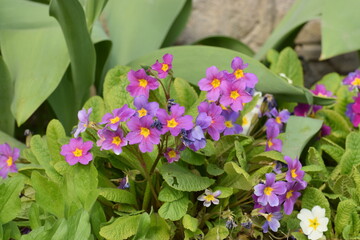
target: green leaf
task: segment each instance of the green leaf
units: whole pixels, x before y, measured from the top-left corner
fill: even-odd
[[[249,56],[254,56],[254,51],[248,46],[242,42],[237,39],[231,37],[223,36],[210,36],[212,37],[207,37],[197,41],[192,44],[197,45],[204,45],[209,46],[220,47],[240,52]]]
[[[184,197],[184,193],[175,189],[170,187],[165,183],[163,188],[161,190],[159,194],[158,199],[163,202],[171,202],[180,199]]]
[[[177,190],[184,191],[200,191],[205,189],[212,185],[215,181],[206,177],[196,175],[187,169],[175,163],[170,164],[165,164],[160,168],[160,172],[167,184]]]
[[[345,150],[340,146],[330,140],[326,138],[322,138],[321,140],[322,142],[320,146],[321,150],[322,150],[326,153],[333,159],[338,163],[341,161],[341,158],[344,154]]]
[[[0,184],[0,221],[3,225],[9,222],[15,218],[20,211],[21,209],[21,202],[19,197],[20,193],[23,188],[24,184],[24,178],[20,175],[16,175],[16,176],[9,178],[8,178]]]
[[[299,59],[298,58],[297,54],[292,48],[288,47],[281,51],[279,56],[275,67],[274,72],[278,74],[284,73],[287,77],[292,80],[294,85],[299,86],[304,86],[304,82],[302,65]]]
[[[133,68],[138,68],[142,65],[152,65],[155,59],[160,59],[164,54],[169,53],[174,56],[173,67],[174,72],[177,77],[185,79],[196,86],[199,80],[205,77],[206,69],[213,65],[218,67],[220,69],[224,69],[230,71],[230,64],[233,58],[237,56],[241,57],[244,61],[249,64],[247,71],[256,74],[259,80],[259,82],[256,87],[258,91],[270,93],[283,98],[287,101],[308,102],[304,92],[311,94],[308,90],[291,85],[281,78],[272,72],[259,62],[248,56],[238,52],[226,49],[206,46],[177,46],[156,51],[130,63],[129,66]],[[324,98],[314,96],[314,104],[326,105],[334,103],[334,99]]]
[[[21,149],[21,150],[26,148],[26,145],[16,139],[1,131],[0,132],[0,144],[7,143],[11,146],[13,147],[17,147],[17,148]]]
[[[353,166],[360,163],[360,133],[358,132],[352,132],[347,136],[346,141],[346,147],[344,155],[343,155],[340,163],[341,169],[341,173],[344,174],[348,174],[350,173]]]
[[[195,90],[186,80],[178,78],[176,78],[173,83],[171,87],[170,95],[172,99],[176,99],[174,101],[180,105],[185,107],[185,109],[189,109],[196,101],[198,99],[198,95]]]
[[[228,162],[224,165],[224,169],[227,174],[225,177],[220,180],[219,185],[226,187],[230,187],[238,189],[240,189],[248,191],[252,188],[252,185],[249,179],[249,174],[243,169],[237,165],[233,162]]]
[[[348,104],[353,102],[354,101],[353,98],[355,95],[355,93],[350,91],[349,92],[348,86],[342,85],[341,85],[335,93],[335,94],[337,98],[336,103],[334,107],[334,110],[343,116],[347,116],[345,115],[347,108],[347,106]],[[351,126],[350,120],[347,117],[346,120],[349,126]]]
[[[101,228],[100,233],[101,236],[108,240],[113,240],[126,239],[132,236],[136,233],[138,227],[138,223],[140,219],[141,215],[135,215],[131,216],[126,216],[117,218],[115,221]]]
[[[206,234],[204,239],[207,240],[222,239],[226,239],[229,234],[229,233],[228,229],[224,226],[221,226],[219,225],[214,227],[208,230],[210,231]]]
[[[195,232],[197,230],[198,226],[199,223],[197,218],[194,218],[192,217],[188,214],[187,214],[183,217],[182,222],[182,223],[185,229],[189,229],[190,231]]]
[[[101,240],[103,239],[99,234],[101,226],[106,222],[106,217],[103,209],[99,201],[96,201],[90,213],[90,220],[92,232],[97,238],[97,239]]]
[[[307,236],[303,233],[299,232],[293,232],[290,234],[298,240],[308,240]]]
[[[137,231],[133,239],[134,240],[146,239],[146,235],[149,230],[151,221],[150,216],[148,213],[144,212],[143,214],[142,212],[140,219],[139,218],[139,223]]]
[[[58,120],[54,119],[48,124],[46,131],[46,138],[47,144],[51,158],[54,163],[56,162],[63,161],[63,157],[60,155],[61,149],[61,144],[58,143],[58,139],[66,137],[66,134],[64,129],[62,125]]]
[[[284,156],[289,156],[292,158],[299,157],[303,149],[311,138],[319,131],[322,125],[322,121],[320,120],[309,118],[291,116],[287,123],[285,134],[285,138],[283,142],[282,152]]]
[[[112,111],[113,109],[122,107],[125,104],[132,106],[133,99],[130,95],[126,90],[126,86],[130,83],[127,78],[127,72],[131,69],[124,66],[119,66],[110,70],[107,74],[105,78],[103,96],[104,94],[104,99],[107,112]]]
[[[322,4],[322,22],[321,26],[322,44],[322,53],[320,59],[324,60],[330,58],[334,56],[353,51],[360,49],[360,44],[356,39],[360,38],[360,32],[358,28],[357,24],[360,20],[360,16],[356,10],[360,8],[360,2],[356,0],[349,0],[343,3],[336,1],[330,3],[332,4]],[[339,10],[340,9],[348,14],[340,18],[335,17]]]
[[[269,50],[266,55],[266,60],[270,62],[270,70],[274,71],[275,68],[279,57],[279,52],[273,49],[269,49]]]
[[[250,161],[250,162],[254,163],[258,163],[264,161],[270,162],[275,161],[279,161],[285,163],[287,162],[284,159],[284,155],[281,153],[277,151],[268,151],[266,152],[261,152],[261,153],[254,156]]]
[[[34,230],[40,227],[41,227],[40,213],[40,209],[38,204],[36,203],[32,203],[30,208],[29,211],[29,221],[31,229]]]
[[[322,166],[316,165],[309,165],[302,167],[301,171],[302,170],[306,172],[320,172],[324,170]]]
[[[239,141],[235,141],[235,146],[236,156],[240,165],[243,169],[247,169],[247,162],[245,150],[244,148]]]
[[[14,131],[14,118],[11,111],[11,107],[12,97],[14,93],[13,84],[13,83],[11,79],[9,71],[7,68],[6,64],[1,56],[0,57],[0,92],[2,93],[0,96],[0,109],[2,109],[2,112],[0,116],[0,130],[10,135],[13,135]]]
[[[308,172],[313,172],[318,170],[321,172],[320,179],[324,179],[324,180],[328,177],[329,173],[328,172],[325,164],[320,153],[313,147],[310,147],[308,151],[308,154],[306,160],[306,164],[310,166],[304,166],[302,170],[306,171],[304,172],[310,171]]]
[[[79,210],[75,215],[71,216],[68,220],[68,231],[67,238],[65,239],[72,240],[88,240],[90,236],[91,228],[89,220],[89,216],[88,212],[83,210]]]
[[[207,172],[211,175],[216,176],[218,176],[224,173],[224,170],[223,169],[218,167],[217,165],[210,163],[209,163],[206,168]]]
[[[102,120],[102,118],[105,114],[105,105],[104,101],[101,97],[97,96],[92,96],[94,97],[89,98],[84,105],[84,107],[82,108],[87,109],[92,108],[92,112],[89,118],[90,121],[97,122],[101,122]]]
[[[322,109],[316,113],[316,116],[320,118],[321,119],[323,119],[325,124],[331,127],[331,135],[327,137],[330,138],[332,135],[335,139],[344,138],[350,133],[350,127],[344,117],[340,114],[333,110],[326,109]]]
[[[131,193],[125,190],[114,188],[100,188],[99,195],[103,196],[106,199],[110,201],[121,203],[130,204],[136,204],[136,200],[134,195]]]
[[[213,193],[214,192],[218,190],[222,191],[221,192],[221,194],[216,198],[225,198],[230,197],[233,193],[233,188],[227,187],[217,186],[213,189]]]
[[[32,185],[36,192],[35,195],[37,203],[46,211],[60,218],[64,216],[64,208],[65,206],[64,201],[64,197],[62,193],[60,185],[43,176],[35,170],[31,177]]]
[[[176,200],[172,202],[165,202],[160,208],[158,212],[161,217],[165,219],[168,219],[172,221],[176,221],[181,219],[186,213],[188,208],[189,200],[187,197],[183,197],[183,198]]]
[[[351,198],[351,191],[352,187],[354,190],[356,186],[354,181],[350,176],[346,175],[342,175],[338,178],[337,178],[334,184],[333,189],[334,193],[343,195],[344,196],[347,198]]]
[[[188,148],[185,149],[185,150],[181,152],[181,160],[182,160],[190,164],[198,166],[203,165],[205,162],[205,158],[204,156],[199,154]]]
[[[227,136],[222,136],[219,140],[214,143],[215,151],[215,159],[224,158],[225,153],[234,149],[234,146],[236,141],[240,141],[240,142],[245,139],[249,138],[249,137],[242,135],[225,135]]]
[[[312,86],[312,89],[315,89],[315,87],[317,84],[321,84],[325,86],[327,90],[333,92],[331,93],[336,93],[336,92],[342,84],[342,77],[337,73],[329,73],[324,76],[317,82]],[[337,100],[338,102],[338,99]]]
[[[352,212],[356,212],[356,205],[354,201],[350,199],[346,199],[348,200],[341,201],[338,205],[337,209],[337,213],[335,217],[335,230],[338,235],[341,235],[342,232],[345,227],[345,226],[353,224],[352,221]]]
[[[160,239],[165,240],[169,240],[171,235],[171,231],[169,226],[166,221],[157,214],[155,213],[154,212],[151,216],[150,227],[145,239],[150,240],[155,240]]]

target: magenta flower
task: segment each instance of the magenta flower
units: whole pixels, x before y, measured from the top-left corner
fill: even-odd
[[[125,104],[122,108],[114,109],[112,113],[107,113],[103,116],[102,121],[100,124],[107,124],[104,126],[108,127],[114,131],[118,129],[119,125],[120,122],[124,122],[128,120],[129,118],[135,114],[135,110],[129,108],[127,104]]]
[[[232,110],[236,111],[240,111],[243,109],[243,105],[246,103],[250,102],[252,100],[252,96],[245,90],[246,86],[244,82],[238,81],[232,83],[224,82],[223,93],[223,94],[220,99],[220,103],[226,107],[226,106],[230,106]]]
[[[345,114],[348,116],[354,127],[358,127],[360,123],[360,94],[357,95],[357,96],[353,98],[356,101],[353,103],[351,103],[347,105],[347,109]]]
[[[163,57],[163,63],[159,63],[157,60],[156,63],[151,66],[151,67],[153,70],[158,72],[158,77],[161,79],[166,78],[168,74],[168,73],[172,68],[173,55],[169,54],[165,54]]]
[[[74,165],[79,162],[84,165],[87,165],[93,158],[92,154],[88,151],[93,147],[93,142],[89,141],[83,142],[82,138],[78,137],[80,138],[76,138],[70,139],[70,140],[69,144],[66,144],[61,147],[61,153],[65,158],[65,159],[69,164],[70,165]]]
[[[244,73],[244,69],[248,66],[248,64],[244,64],[242,59],[239,57],[235,57],[232,61],[231,66],[233,70],[232,75],[231,73],[231,78],[233,81],[240,80],[246,84],[246,87],[253,88],[254,88],[258,81],[258,79],[256,75],[252,73]]]
[[[202,204],[206,207],[209,207],[211,204],[212,202],[214,205],[218,205],[219,204],[219,200],[216,198],[221,195],[222,192],[219,190],[212,192],[211,190],[207,189],[206,189],[204,194],[200,195],[197,199],[197,200],[205,202]]]
[[[157,111],[159,108],[159,104],[156,102],[151,102],[149,103],[147,98],[146,97],[141,95],[141,96],[136,97],[134,100],[134,105],[137,109],[136,112],[136,116],[141,117],[143,117],[149,115],[154,117],[155,116],[156,116]]]
[[[333,97],[333,93],[332,92],[327,90],[325,86],[321,84],[316,84],[315,88],[314,90],[310,90],[313,94],[318,96],[325,97]]]
[[[167,159],[168,163],[173,163],[171,162],[178,161],[180,158],[180,152],[172,148],[167,148],[167,149],[164,154],[165,158]]]
[[[279,196],[285,193],[287,189],[286,188],[286,183],[282,181],[275,182],[275,177],[276,177],[274,173],[267,173],[266,176],[266,180],[265,184],[261,183],[255,186],[254,189],[254,194],[258,197],[257,201],[263,206],[267,205],[268,204],[273,207],[280,205]]]
[[[115,131],[114,132],[107,129],[101,133],[104,139],[101,144],[101,150],[113,150],[116,155],[119,155],[122,151],[122,147],[127,145],[127,141],[124,136],[123,133],[123,132],[120,128]]]
[[[160,131],[156,128],[152,128],[153,121],[151,116],[147,116],[140,118],[136,117],[132,117],[128,123],[127,121],[127,125],[131,132],[127,134],[126,138],[129,142],[129,144],[135,144],[140,143],[139,146],[140,151],[143,153],[152,151],[154,146],[155,145],[160,143]]]
[[[269,226],[271,230],[275,232],[277,232],[279,227],[280,227],[280,222],[278,221],[282,218],[282,214],[279,212],[273,212],[275,213],[270,213],[265,215],[265,218],[266,220],[262,227],[264,233],[267,233],[268,231]]]
[[[221,114],[225,119],[225,124],[226,128],[224,131],[224,135],[229,135],[238,134],[242,132],[243,131],[242,127],[238,124],[235,123],[239,116],[239,112],[235,112],[231,110],[223,110]]]
[[[276,139],[280,132],[279,128],[277,127],[271,126],[273,127],[267,127],[266,131],[267,135],[266,147],[265,151],[271,151],[273,150],[281,152],[282,148],[282,142],[280,139]]]
[[[89,110],[83,109],[78,112],[78,118],[80,122],[79,122],[76,130],[74,134],[75,139],[76,138],[78,137],[80,133],[85,131],[89,124],[89,117],[92,112],[92,108],[87,109]]]
[[[269,128],[274,127],[278,127],[281,132],[283,125],[283,123],[287,122],[290,116],[290,113],[287,109],[283,110],[279,113],[276,108],[274,108],[269,112],[265,114],[270,118],[266,121],[265,125]]]
[[[320,137],[324,137],[330,135],[331,133],[331,127],[327,125],[323,124],[321,129],[320,132]]]
[[[207,99],[211,101],[217,101],[219,98],[222,91],[223,84],[225,83],[226,79],[223,71],[220,71],[214,66],[210,67],[206,70],[206,78],[201,79],[198,84],[200,89],[200,90],[209,92],[207,94]]]
[[[99,147],[101,147],[102,144],[105,140],[106,139],[104,135],[104,131],[105,132],[109,130],[107,128],[103,128],[99,130],[98,129],[97,134],[99,138],[99,140],[97,140],[96,145]]]
[[[345,85],[349,85],[349,89],[352,90],[355,88],[359,88],[360,86],[360,70],[355,70],[355,72],[353,72],[349,73],[347,77],[343,80],[343,84]]]
[[[159,109],[157,113],[158,120],[160,121],[163,126],[162,130],[162,134],[166,133],[166,132],[170,131],[171,135],[176,136],[180,135],[181,129],[189,130],[194,127],[193,126],[192,120],[193,120],[192,116],[188,115],[182,116],[185,112],[185,108],[177,104],[174,105],[170,107],[170,115],[163,109]]]
[[[210,123],[209,123],[207,128],[206,128],[209,134],[212,138],[213,140],[218,141],[220,137],[220,133],[222,133],[225,129],[226,128],[225,123],[225,118],[221,115],[222,109],[220,106],[218,106],[214,103],[201,102],[198,107],[199,115],[196,121],[198,126],[199,125],[202,127],[208,125],[204,123],[209,120],[208,116],[209,117],[211,118]],[[200,113],[206,113],[206,115],[202,114]],[[205,130],[205,128],[202,129]]]
[[[304,189],[304,186],[297,182],[288,182],[286,183],[287,189],[284,195],[279,196],[280,202],[283,202],[284,209],[284,213],[288,215],[290,215],[293,211],[294,206],[296,201],[301,195],[301,194],[299,191]]]
[[[138,96],[143,95],[147,98],[149,97],[149,91],[157,89],[159,87],[159,83],[156,79],[152,77],[147,75],[144,69],[137,70],[139,71],[130,70],[127,76],[130,82],[130,83],[126,88],[126,89],[130,94],[130,95],[134,97]]]
[[[305,173],[302,169],[301,171],[302,165],[298,159],[297,158],[293,159],[292,160],[289,156],[285,156],[284,158],[288,165],[288,171],[287,171],[285,179],[289,182],[297,181],[305,188],[307,184],[303,179]]]
[[[17,172],[17,168],[15,162],[19,157],[20,155],[20,150],[17,148],[12,149],[10,145],[7,143],[3,143],[5,144],[0,144],[0,177],[4,178],[5,179],[10,172]]]

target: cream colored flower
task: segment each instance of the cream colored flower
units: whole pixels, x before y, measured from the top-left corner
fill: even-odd
[[[300,225],[304,234],[308,236],[309,239],[313,240],[317,240],[323,237],[323,232],[325,232],[328,230],[327,225],[329,221],[329,220],[325,215],[325,209],[320,207],[321,206],[314,206],[311,211],[307,209],[302,209],[298,215],[297,214],[297,218],[301,220]]]

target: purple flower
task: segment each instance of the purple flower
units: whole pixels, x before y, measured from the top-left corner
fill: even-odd
[[[349,89],[352,90],[355,88],[359,88],[360,84],[360,70],[355,70],[355,72],[353,72],[349,73],[347,77],[343,80],[343,84],[345,85],[349,85]]]
[[[133,117],[131,118],[129,122],[127,122],[127,125],[131,132],[127,134],[126,138],[129,142],[129,144],[135,144],[140,143],[139,148],[142,153],[149,152],[153,151],[153,146],[160,143],[160,131],[156,128],[152,128],[153,121],[151,116],[146,116],[141,118]]]
[[[249,64],[244,64],[242,59],[239,57],[235,57],[232,61],[231,66],[233,70],[233,72],[231,75],[231,76],[234,81],[239,80],[240,80],[245,83],[247,87],[252,88],[254,88],[258,81],[258,79],[256,75],[252,73],[244,73],[244,71],[243,71],[248,65]]]
[[[283,173],[281,172],[282,168],[286,166],[285,164],[279,161],[276,161],[272,164],[274,168],[273,167],[273,171],[277,174]]]
[[[102,142],[101,146],[101,150],[113,150],[116,155],[119,155],[122,151],[122,147],[127,145],[127,140],[124,138],[123,133],[123,132],[120,128],[115,131],[106,130],[102,132],[102,136],[106,139]]]
[[[189,131],[187,136],[190,141],[190,145],[189,143],[187,146],[194,151],[198,151],[200,149],[204,148],[206,145],[206,141],[203,130],[202,130],[200,126],[196,126],[190,131]]]
[[[151,67],[153,70],[158,72],[158,77],[161,79],[166,78],[168,74],[168,73],[172,68],[173,55],[169,54],[165,54],[163,57],[163,63],[159,63],[157,60],[156,63],[151,66]]]
[[[201,79],[198,83],[200,90],[209,92],[207,94],[207,99],[212,101],[216,101],[219,99],[222,89],[223,85],[226,81],[225,76],[223,71],[220,71],[214,66],[210,67],[206,70],[206,78]]]
[[[83,142],[82,138],[78,137],[80,138],[76,138],[70,139],[70,140],[69,144],[66,144],[61,147],[61,153],[65,158],[65,159],[69,164],[70,165],[74,165],[79,162],[84,165],[87,165],[93,158],[92,154],[88,151],[93,147],[93,142],[89,141]]]
[[[265,151],[271,151],[273,150],[281,152],[282,148],[282,142],[280,139],[276,139],[280,132],[278,131],[280,131],[278,127],[274,127],[275,126],[271,127],[267,127],[266,131],[267,135],[266,147]]]
[[[17,168],[15,164],[15,161],[19,158],[20,154],[20,150],[17,148],[12,149],[8,143],[3,143],[5,144],[0,144],[0,177],[4,178],[5,179],[10,172],[17,172]]]
[[[127,175],[123,178],[122,179],[118,187],[118,189],[126,189],[130,187],[130,184],[128,179],[128,175]]]
[[[270,128],[273,127],[278,127],[281,132],[283,125],[283,123],[287,122],[290,116],[290,113],[287,109],[283,110],[279,113],[276,108],[274,108],[268,113],[265,114],[269,117],[271,117],[266,121],[265,125]]]
[[[243,109],[243,105],[246,103],[250,102],[252,100],[252,96],[247,92],[246,93],[245,87],[246,87],[245,83],[240,81],[238,81],[231,83],[225,82],[224,81],[223,94],[220,99],[220,103],[225,106],[229,106],[230,104],[231,109],[235,111],[240,111]]]
[[[331,133],[331,127],[327,125],[323,124],[321,129],[320,132],[320,137],[324,137],[330,135]]]
[[[152,77],[147,75],[144,69],[137,70],[139,71],[130,70],[127,76],[130,82],[130,83],[126,88],[126,89],[130,94],[132,97],[143,95],[147,98],[149,97],[149,91],[157,89],[159,87],[159,83],[156,79]]]
[[[278,196],[284,194],[286,191],[286,183],[282,181],[275,182],[275,174],[273,173],[267,173],[266,176],[266,180],[265,184],[261,183],[255,186],[254,189],[254,194],[258,197],[257,201],[263,206],[267,205],[268,204],[273,207],[279,205],[279,200]]]
[[[154,117],[155,116],[156,116],[157,111],[159,108],[159,104],[156,102],[151,102],[149,103],[147,98],[144,96],[143,95],[136,97],[134,100],[134,105],[137,109],[136,112],[136,116],[141,117],[143,117],[149,115]]]
[[[243,129],[242,128],[240,125],[235,123],[237,119],[239,116],[239,112],[235,112],[231,110],[223,110],[221,114],[225,119],[225,124],[226,128],[224,131],[224,135],[230,135],[237,134],[241,133]]]
[[[205,122],[209,120],[210,119],[206,117],[211,117],[210,123],[207,128],[202,128],[207,130],[209,134],[213,139],[213,140],[218,141],[220,137],[220,133],[222,133],[225,129],[226,128],[225,123],[225,118],[221,115],[222,109],[214,103],[201,102],[198,107],[199,115],[197,119],[197,125],[199,125],[203,127],[207,125],[203,123]],[[206,113],[206,115],[201,115],[201,113]],[[203,120],[206,118],[208,120]],[[200,115],[202,116],[200,119]]]
[[[232,219],[234,218],[230,218],[226,221],[225,226],[226,228],[230,230],[231,230],[237,227],[238,226],[234,220]]]
[[[190,130],[193,126],[192,120],[193,120],[192,116],[188,115],[182,116],[185,112],[185,108],[177,104],[174,105],[170,107],[171,111],[170,115],[167,114],[166,110],[162,109],[159,109],[157,115],[159,121],[163,124],[162,133],[163,134],[169,131],[174,136],[178,136],[181,131],[181,129]]]
[[[267,233],[268,231],[269,226],[271,230],[275,232],[277,232],[277,231],[280,226],[280,222],[278,221],[282,218],[282,214],[279,212],[273,212],[275,213],[270,213],[265,215],[266,220],[262,227],[264,233]]]
[[[284,158],[288,165],[288,171],[287,171],[285,179],[289,182],[297,181],[305,188],[307,184],[303,179],[305,173],[302,169],[301,171],[302,165],[298,159],[297,158],[293,159],[292,160],[289,156],[285,156]]]
[[[99,138],[99,140],[97,140],[96,145],[100,147],[105,140],[106,139],[104,135],[104,131],[105,132],[109,130],[107,128],[103,128],[99,130],[98,129],[97,134]]]
[[[176,150],[171,148],[167,148],[167,149],[164,154],[165,158],[167,159],[168,163],[173,163],[171,162],[178,161],[180,158],[180,152]]]
[[[286,193],[283,195],[279,196],[280,202],[283,202],[284,209],[284,213],[288,215],[289,215],[292,213],[296,200],[301,196],[301,192],[300,194],[299,191],[304,189],[304,186],[297,182],[287,182],[286,184],[287,188]]]
[[[324,85],[320,84],[316,84],[315,88],[314,90],[310,90],[313,94],[318,96],[325,97],[333,97],[333,93],[331,91],[327,91],[326,87]]]
[[[360,94],[357,95],[357,96],[353,98],[356,101],[353,103],[351,103],[347,105],[346,115],[348,116],[354,127],[358,127],[360,123]]]
[[[221,195],[221,191],[219,190],[213,192],[210,190],[206,189],[204,194],[200,195],[197,199],[197,200],[205,202],[202,204],[206,207],[209,207],[211,204],[212,203],[215,205],[219,204],[219,200],[216,198]]]
[[[89,124],[89,117],[92,112],[92,108],[87,109],[89,110],[83,109],[78,112],[78,118],[80,122],[79,122],[76,130],[74,134],[75,139],[76,138],[78,137],[80,133],[85,131]]]
[[[127,104],[125,104],[122,108],[114,109],[112,113],[107,113],[103,116],[102,121],[100,124],[106,124],[106,127],[108,127],[114,131],[118,129],[119,125],[120,122],[124,122],[128,120],[129,118],[135,114],[135,110],[129,108]]]
[[[270,213],[277,212],[281,211],[281,207],[280,202],[278,206],[271,206],[268,204],[267,204],[264,206],[259,203],[258,200],[259,197],[254,194],[253,193],[252,197],[254,201],[254,209],[259,208],[259,212],[262,213]]]

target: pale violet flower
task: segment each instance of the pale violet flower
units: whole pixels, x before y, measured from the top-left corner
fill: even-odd
[[[327,225],[329,221],[329,220],[325,215],[325,209],[320,207],[321,206],[314,206],[311,211],[307,209],[303,208],[297,216],[297,218],[301,220],[300,225],[302,230],[304,234],[308,236],[309,239],[313,240],[317,240],[323,237],[323,232],[325,232],[328,230]]]
[[[200,195],[197,199],[197,200],[205,202],[202,204],[206,207],[209,207],[211,204],[212,203],[216,205],[219,204],[219,200],[216,198],[221,195],[221,191],[219,190],[212,192],[211,190],[207,189],[206,189],[204,194]]]

